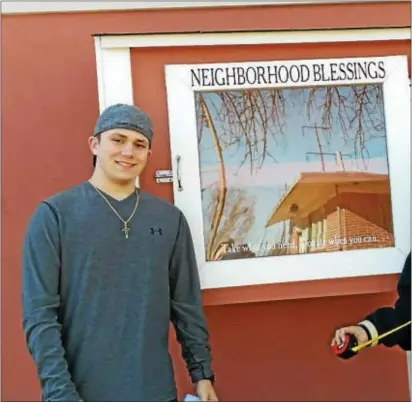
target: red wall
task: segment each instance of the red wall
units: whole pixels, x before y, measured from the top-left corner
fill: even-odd
[[[92,171],[91,160],[86,141],[92,130],[98,111],[93,32],[123,32],[305,28],[369,26],[410,26],[410,4],[396,3],[389,5],[379,4],[289,7],[258,7],[254,8],[92,13],[78,14],[2,16],[2,179],[3,183],[2,208],[2,399],[10,401],[39,399],[39,389],[33,364],[26,350],[20,319],[20,247],[27,221],[40,199],[88,178]],[[382,291],[372,294],[277,301],[246,304],[217,305],[233,301],[236,290],[206,294],[206,313],[210,327],[218,382],[217,387],[222,400],[387,400],[408,400],[407,372],[405,355],[398,350],[375,349],[366,351],[362,357],[347,363],[334,359],[330,354],[328,346],[334,327],[358,319],[373,308],[393,301],[396,276],[368,279],[367,292]],[[153,112],[158,132],[153,159],[142,180],[143,187],[154,194],[171,199],[171,190],[154,184],[152,170],[169,165],[166,109],[163,92],[155,91],[164,83],[144,78],[150,75],[150,62],[156,62],[158,67],[163,54],[147,49],[133,53],[133,60],[147,60],[133,70],[134,81],[141,84],[135,101]],[[410,42],[399,42],[395,44],[362,44],[354,53],[383,54],[410,54]],[[188,382],[177,344],[172,343],[172,353],[176,358],[177,376],[181,391],[188,391]],[[302,297],[301,287],[292,284],[282,288],[290,297]],[[172,57],[196,57],[196,49],[191,56],[186,49],[172,49]],[[276,299],[276,287],[263,287],[258,291]],[[359,289],[358,281],[345,281],[347,289]],[[246,289],[249,300],[258,300],[254,289]],[[216,57],[231,57],[222,51]]]

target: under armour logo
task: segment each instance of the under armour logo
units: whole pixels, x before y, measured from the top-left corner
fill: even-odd
[[[162,230],[161,228],[157,228],[151,227],[150,230],[151,233],[154,237],[155,233],[156,233],[160,235],[162,235]]]

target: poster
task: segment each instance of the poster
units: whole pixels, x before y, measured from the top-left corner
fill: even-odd
[[[390,273],[403,264],[410,247],[410,101],[407,58],[402,56],[386,57],[219,63],[166,66],[166,83],[172,162],[175,179],[173,183],[174,203],[184,212],[191,228],[203,288],[210,288],[371,275]]]
[[[294,89],[260,89],[202,92],[196,94],[197,133],[199,141],[199,152],[206,261],[386,247],[394,246],[386,129],[384,111],[384,96],[381,83],[333,87],[313,87]]]

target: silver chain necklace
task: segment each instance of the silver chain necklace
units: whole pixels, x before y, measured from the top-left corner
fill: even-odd
[[[123,223],[122,233],[123,232],[124,232],[125,238],[128,239],[131,229],[128,225],[130,221],[134,215],[138,207],[140,198],[137,189],[135,190],[136,196],[136,203],[132,213],[128,219],[124,220],[116,210],[111,204],[109,201],[99,189],[93,185],[93,186],[109,206],[112,210]]]

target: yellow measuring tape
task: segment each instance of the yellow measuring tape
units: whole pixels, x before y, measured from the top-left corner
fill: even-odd
[[[383,334],[364,343],[352,348],[351,350],[354,352],[357,352],[362,349],[368,346],[374,342],[383,338],[411,324],[411,321],[408,322],[397,327]]]

